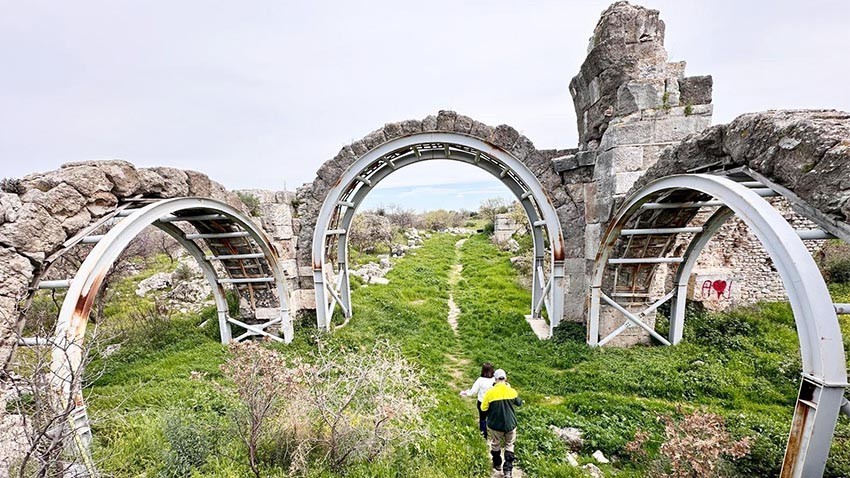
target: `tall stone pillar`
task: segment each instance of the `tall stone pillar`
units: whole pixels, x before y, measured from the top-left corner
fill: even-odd
[[[618,205],[638,178],[657,161],[662,149],[710,126],[712,113],[711,96],[713,79],[709,76],[685,77],[685,61],[669,62],[664,45],[665,24],[659,17],[659,12],[622,1],[613,4],[603,12],[590,40],[587,57],[569,86],[574,101],[579,135],[579,148],[576,153],[555,159],[556,168],[567,188],[576,195],[580,194],[585,207],[585,244],[583,257],[568,261],[568,298],[588,297],[589,277],[602,235]],[[575,304],[567,311],[568,319],[585,318],[587,304]],[[622,315],[603,323],[602,334],[622,323]],[[641,329],[633,328],[626,332],[638,333],[640,341],[645,334]],[[634,338],[624,338],[625,342],[634,342]]]

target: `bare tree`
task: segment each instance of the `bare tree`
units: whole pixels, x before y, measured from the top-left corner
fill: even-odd
[[[23,376],[15,376],[10,380],[14,393],[10,405],[20,419],[26,445],[20,458],[14,465],[18,477],[57,478],[79,473],[92,475],[96,468],[89,451],[87,440],[88,420],[81,406],[83,399],[82,390],[99,378],[100,373],[87,372],[87,366],[104,341],[97,326],[94,326],[84,345],[73,341],[57,341],[49,338],[46,344],[33,348],[17,365]],[[53,336],[42,331],[41,337]]]
[[[428,435],[421,416],[434,404],[433,398],[422,390],[409,386],[422,380],[419,372],[402,357],[399,349],[380,341],[370,350],[351,352],[332,350],[319,343],[317,350],[306,359],[285,360],[280,354],[257,343],[247,343],[231,346],[231,357],[221,369],[235,384],[239,406],[233,417],[240,436],[248,449],[250,466],[255,476],[260,477],[258,450],[262,443],[270,443],[279,449],[284,449],[290,472],[295,475],[306,474],[310,468],[310,459],[318,460],[315,464],[340,470],[355,462],[375,460],[387,449],[407,445]]]
[[[515,201],[510,204],[508,212],[509,216],[517,226],[516,233],[526,234],[530,232],[530,226],[527,214],[525,210],[519,202]]]
[[[392,229],[389,218],[368,212],[355,215],[348,236],[349,244],[353,247],[362,252],[373,252],[378,245],[389,245],[392,239]]]
[[[480,216],[491,223],[495,223],[497,213],[498,214],[502,214],[508,212],[508,203],[502,197],[496,197],[483,200],[479,209]]]
[[[289,365],[282,356],[274,351],[254,342],[233,343],[230,347],[231,356],[221,368],[224,373],[234,382],[240,406],[235,409],[232,414],[238,435],[247,447],[249,466],[256,477],[260,478],[258,455],[259,446],[275,416],[280,413],[284,398],[292,394],[295,383],[291,375],[285,373]]]
[[[466,215],[460,212],[442,209],[437,210],[425,212],[422,217],[422,226],[427,229],[438,231],[454,227],[462,226],[467,217]]]
[[[416,214],[414,210],[410,209],[405,209],[398,205],[394,204],[385,207],[385,215],[390,221],[392,225],[404,230],[414,227],[416,219]]]

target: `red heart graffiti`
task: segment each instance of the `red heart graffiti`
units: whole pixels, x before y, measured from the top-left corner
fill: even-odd
[[[717,294],[718,299],[722,296],[725,291],[727,287],[727,282],[724,280],[717,280],[713,282],[712,287]]]

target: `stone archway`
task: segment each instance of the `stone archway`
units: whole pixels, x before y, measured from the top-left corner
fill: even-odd
[[[597,256],[591,282],[588,327],[588,344],[595,346],[603,345],[631,326],[638,326],[667,346],[681,341],[689,278],[697,257],[721,226],[734,215],[748,225],[768,252],[783,282],[795,319],[802,359],[802,379],[782,469],[781,476],[820,476],[823,472],[847,382],[846,365],[841,331],[829,291],[817,265],[804,244],[801,236],[764,197],[773,191],[760,184],[708,174],[683,174],[663,177],[650,182],[629,197],[607,229]],[[669,341],[658,334],[651,325],[644,322],[662,304],[672,299]],[[600,314],[604,305],[626,317],[623,325],[612,330],[600,330]],[[672,289],[666,293],[657,291],[660,264],[678,265]],[[711,214],[708,218],[696,224],[692,222],[702,210]],[[688,247],[681,247],[672,240],[679,237]],[[624,276],[629,284],[622,288]]]
[[[138,168],[125,161],[86,161],[66,164],[57,170],[29,175],[19,180],[5,180],[0,198],[0,258],[7,266],[0,271],[0,360],[5,368],[9,364],[24,318],[23,313],[52,264],[67,250],[91,236],[95,230],[107,224],[114,224],[140,207],[163,199],[189,197],[212,199],[246,218],[248,212],[239,197],[202,173],[172,168]]]
[[[316,294],[317,321],[320,328],[328,328],[334,305],[340,304],[346,317],[351,316],[351,307],[347,268],[347,231],[357,207],[373,186],[398,169],[425,160],[443,159],[461,161],[488,171],[507,185],[525,210],[533,227],[535,265],[530,314],[538,317],[545,306],[549,313],[550,329],[558,324],[563,314],[563,289],[565,241],[561,226],[563,216],[571,214],[576,206],[565,193],[550,158],[538,151],[529,140],[508,126],[491,127],[454,112],[442,111],[437,117],[431,116],[422,121],[408,121],[386,125],[360,141],[344,148],[337,157],[322,166],[308,196],[304,223],[314,227],[303,228],[300,238],[300,250],[304,251],[307,240],[311,241],[309,263],[312,268]],[[550,259],[551,278],[544,279],[544,262],[547,255]],[[339,277],[336,285],[329,282],[328,275]],[[549,243],[549,252],[544,245],[544,231]],[[303,253],[299,257],[303,264],[307,257]],[[334,257],[330,253],[334,247],[337,251]]]

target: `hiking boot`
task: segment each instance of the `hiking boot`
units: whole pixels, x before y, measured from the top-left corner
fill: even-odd
[[[494,471],[498,472],[502,471],[502,457],[500,451],[491,451],[492,463]]]
[[[515,456],[513,452],[505,451],[504,456],[505,454],[504,464],[503,468],[504,478],[512,478],[513,464],[515,460]]]

